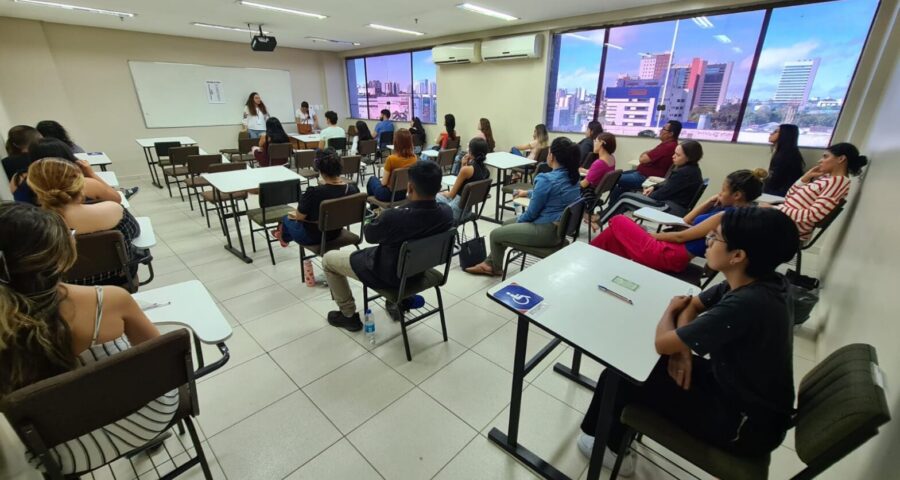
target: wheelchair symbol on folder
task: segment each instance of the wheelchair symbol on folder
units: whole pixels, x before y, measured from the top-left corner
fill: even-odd
[[[523,294],[515,294],[510,292],[506,292],[508,296],[512,299],[513,302],[519,305],[528,305],[531,300],[531,296]]]

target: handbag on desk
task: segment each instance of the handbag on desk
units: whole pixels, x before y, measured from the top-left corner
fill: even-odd
[[[480,236],[461,243],[460,246],[459,258],[460,266],[463,270],[481,263],[486,259],[486,246],[484,236]]]

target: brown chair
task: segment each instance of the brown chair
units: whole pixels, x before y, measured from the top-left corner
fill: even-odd
[[[377,177],[377,166],[378,160],[376,156],[377,148],[377,141],[373,139],[365,140],[358,141],[357,152],[364,164],[372,167],[372,175]]]
[[[152,255],[148,254],[136,259],[129,259],[128,251],[123,234],[117,230],[106,230],[97,232],[75,235],[77,257],[74,266],[65,273],[66,282],[85,285],[106,284],[116,284],[132,293],[137,292],[140,285],[144,285],[153,280]],[[138,263],[147,265],[150,271],[150,277],[144,283],[139,283],[137,276]],[[97,281],[92,280],[114,272],[115,277]]]
[[[273,143],[269,144],[264,155],[260,155],[264,158],[258,158],[258,164],[263,167],[289,164],[293,151],[293,146],[289,143]]]
[[[155,142],[154,147],[157,159],[154,163],[158,163],[162,167],[171,165],[171,162],[169,158],[169,149],[179,147],[183,145],[177,141],[173,142]]]
[[[313,178],[318,178],[319,174],[316,168],[316,151],[312,150],[299,150],[295,155],[296,172],[306,180],[307,185],[309,184],[309,180]]]
[[[282,217],[292,212],[295,208],[290,204],[297,204],[300,199],[301,190],[300,179],[273,182],[259,183],[259,208],[247,210],[247,216],[250,221],[250,235],[253,252],[256,252],[254,232],[262,232],[266,240],[272,264],[275,265],[274,253],[271,244],[279,240],[271,237],[268,232],[268,225],[277,224]],[[262,227],[254,229],[253,223]]]
[[[361,156],[356,155],[354,156],[345,156],[341,158],[342,168],[341,174],[348,180],[355,182],[358,186],[359,185],[361,162]]]
[[[445,145],[445,149],[458,149],[460,146],[460,138],[458,137],[455,139],[448,139]]]
[[[226,228],[225,224],[226,216],[230,214],[238,216],[245,213],[249,208],[247,204],[248,195],[248,191],[235,192],[227,194],[223,194],[214,189],[201,191],[201,198],[204,203],[204,211],[206,212],[207,224],[210,228],[208,202],[214,205],[223,233],[226,234]],[[209,166],[209,173],[216,173],[241,170],[246,170],[247,166],[246,162],[235,162],[233,163],[216,163]],[[237,201],[241,199],[244,203],[244,211],[237,211]]]
[[[403,206],[409,201],[406,198],[398,199],[398,193],[402,192],[405,194],[407,186],[409,182],[408,167],[391,171],[390,180],[390,189],[392,193],[390,201],[386,202],[379,200],[374,196],[369,196],[367,202],[378,208],[385,209]]]
[[[367,197],[365,193],[357,193],[346,196],[321,202],[317,225],[322,234],[320,243],[312,245],[300,245],[300,254],[301,268],[304,261],[310,257],[305,254],[307,250],[315,256],[321,256],[332,250],[336,250],[352,244],[357,250],[362,240]],[[341,230],[340,235],[332,240],[327,240],[325,232]],[[359,234],[353,233],[349,227],[359,223]]]
[[[205,212],[201,207],[201,202],[200,193],[204,188],[210,185],[201,174],[209,172],[209,166],[221,161],[221,155],[209,154],[211,155],[189,155],[187,161],[188,176],[185,180],[185,184],[188,190],[188,197],[191,210],[193,210],[193,203],[192,194],[196,197],[201,214],[205,216]]]
[[[623,172],[621,169],[617,169],[606,173],[594,189],[587,194],[583,195],[586,202],[585,211],[590,218],[597,209],[601,209],[606,203],[608,199],[608,194],[616,185]],[[592,240],[592,229],[588,228],[588,241]],[[603,227],[601,224],[600,228],[602,232]],[[599,162],[604,160],[595,160]]]
[[[224,155],[228,155],[230,160],[234,161],[234,155],[244,155],[249,153],[251,148],[254,144],[254,139],[250,139],[248,131],[240,131],[238,134],[238,148],[230,148],[220,149],[219,152]],[[257,139],[255,143],[259,143]]]
[[[534,173],[537,166],[541,164],[546,164],[548,153],[549,155],[549,146],[539,148],[535,157],[535,164],[512,169],[513,171],[522,175],[525,182],[533,182],[532,174]]]
[[[331,148],[340,153],[340,154],[344,154],[348,148],[348,142],[346,138],[340,137],[330,138],[326,143],[326,147]]]
[[[183,190],[183,180],[188,176],[187,163],[188,155],[199,155],[199,147],[195,146],[187,146],[185,147],[171,147],[168,152],[171,165],[163,167],[163,175],[170,197],[172,197],[170,178],[174,180],[178,189],[182,202],[184,199]]]
[[[190,332],[186,329],[179,329],[135,346],[111,357],[65,373],[48,378],[10,393],[0,400],[0,409],[26,448],[35,455],[47,479],[77,478],[88,471],[63,475],[49,448],[75,439],[126,418],[155,399],[173,390],[179,390],[178,407],[166,430],[177,424],[187,427],[196,454],[162,478],[168,479],[175,478],[199,463],[207,480],[213,479],[192,418],[200,414],[191,351]],[[160,444],[162,439],[158,436],[131,452],[123,452],[119,457],[103,457],[105,466],[126,455],[130,456]]]
[[[443,172],[446,175],[451,169],[458,151],[455,147],[452,149],[446,149],[438,151],[438,156],[436,162]]]
[[[510,264],[517,260],[521,260],[520,271],[525,269],[527,257],[530,255],[539,259],[543,259],[562,249],[570,244],[575,242],[579,236],[584,209],[584,199],[580,199],[567,206],[564,210],[557,225],[557,242],[554,246],[542,247],[537,247],[511,243],[504,244],[509,248],[504,262],[502,280],[506,280]]]

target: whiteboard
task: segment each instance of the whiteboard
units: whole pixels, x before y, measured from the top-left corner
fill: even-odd
[[[226,67],[176,63],[129,61],[129,66],[144,119],[147,128],[237,125],[241,124],[243,108],[250,93],[254,91],[259,93],[271,116],[277,117],[285,124],[294,123],[294,113],[290,73],[285,70],[235,67]]]

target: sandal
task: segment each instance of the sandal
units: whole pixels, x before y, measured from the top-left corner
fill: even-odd
[[[493,268],[486,263],[482,262],[482,263],[475,265],[464,270],[468,273],[477,275],[494,276],[500,276],[502,273],[495,272]]]
[[[283,223],[279,223],[276,229],[271,231],[272,236],[277,239],[281,247],[286,248],[289,246],[289,242],[283,241]]]

